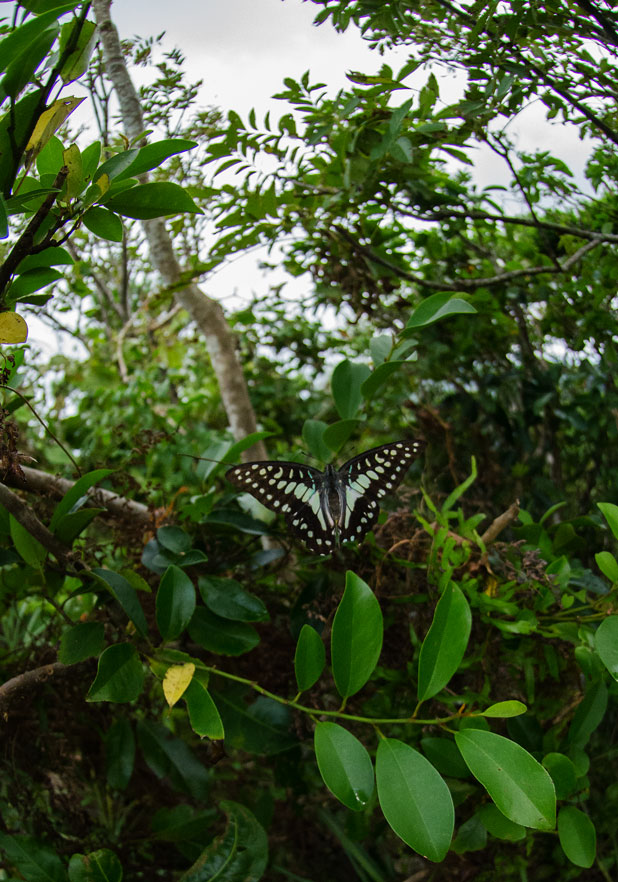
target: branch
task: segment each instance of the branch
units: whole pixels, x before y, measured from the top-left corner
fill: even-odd
[[[492,543],[503,530],[518,517],[519,511],[519,500],[516,500],[507,510],[497,517],[494,520],[480,538],[485,545]]]
[[[19,698],[21,693],[30,692],[37,686],[44,683],[56,674],[63,673],[73,666],[68,666],[58,662],[54,662],[19,674],[0,685],[0,708],[5,716],[6,712],[4,706]],[[30,700],[28,694],[22,698],[28,701]]]
[[[438,291],[474,291],[481,287],[489,287],[507,282],[517,278],[527,277],[543,274],[555,274],[567,272],[574,265],[587,253],[599,245],[601,240],[589,241],[575,252],[562,264],[551,266],[539,266],[518,270],[506,271],[490,277],[469,279],[463,279],[453,282],[428,280],[422,277],[402,269],[387,259],[376,254],[368,247],[362,245],[345,229],[337,225],[333,228],[347,241],[354,246],[355,250],[371,261],[385,267],[401,278],[412,282],[422,287]]]
[[[60,563],[66,564],[72,550],[59,540],[38,518],[29,506],[18,496],[8,489],[4,484],[0,483],[0,502],[28,533],[36,539],[47,551],[52,553]]]
[[[132,519],[146,526],[152,526],[152,515],[148,507],[138,502],[127,499],[109,490],[98,488],[91,488],[88,493],[90,503],[106,508],[113,515]],[[74,482],[30,467],[20,467],[26,480],[20,480],[19,476],[12,474],[4,478],[4,483],[28,491],[40,493],[49,493],[62,497],[74,486]]]

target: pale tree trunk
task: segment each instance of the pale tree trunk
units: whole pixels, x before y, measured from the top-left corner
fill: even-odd
[[[224,408],[235,440],[240,440],[257,429],[256,420],[243,373],[236,354],[235,335],[231,332],[220,304],[206,295],[195,283],[189,283],[174,294],[175,299],[188,313],[203,335],[219,387]],[[140,101],[125,62],[117,30],[110,16],[111,0],[93,0],[93,8],[103,49],[106,71],[117,94],[125,133],[132,142],[139,137],[145,128]],[[156,268],[166,285],[173,286],[179,282],[182,270],[174,251],[172,240],[166,228],[164,218],[143,221],[152,264]],[[244,460],[268,458],[264,442],[258,442],[243,455]]]

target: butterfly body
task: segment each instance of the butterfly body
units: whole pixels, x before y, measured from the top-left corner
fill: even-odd
[[[323,472],[313,467],[293,462],[277,461],[257,461],[233,467],[226,472],[227,479],[238,488],[251,494],[270,510],[283,514],[290,533],[302,540],[309,550],[321,554],[329,554],[337,544],[347,541],[361,541],[376,523],[379,515],[379,499],[398,486],[411,463],[424,449],[424,442],[416,440],[395,442],[368,450],[348,461],[338,469],[328,464]]]

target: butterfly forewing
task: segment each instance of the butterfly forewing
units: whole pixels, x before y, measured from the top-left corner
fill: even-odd
[[[289,532],[303,541],[310,551],[324,554],[332,550],[334,543],[334,524],[328,522],[322,503],[324,482],[324,474],[313,467],[290,462],[259,461],[230,468],[226,474],[227,479],[237,487],[252,494],[266,507],[275,512],[284,514]]]
[[[411,463],[424,449],[424,441],[400,441],[370,449],[348,461],[339,470],[339,474],[346,488],[346,509],[341,518],[341,541],[361,540],[374,526],[379,516],[379,499],[396,489],[405,475]]]

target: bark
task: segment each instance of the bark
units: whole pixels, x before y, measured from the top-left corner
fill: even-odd
[[[204,337],[230,427],[235,440],[240,440],[257,430],[257,424],[244,376],[236,354],[235,335],[231,332],[220,304],[208,296],[194,283],[189,283],[175,292],[175,299],[189,314]],[[117,30],[110,17],[111,0],[94,0],[93,8],[101,40],[107,73],[118,97],[125,132],[131,141],[138,139],[145,129],[141,105],[126,65]],[[172,240],[162,219],[143,221],[152,263],[168,287],[177,285],[181,277],[182,269],[174,251]],[[268,458],[264,442],[258,442],[242,455],[245,460]]]

